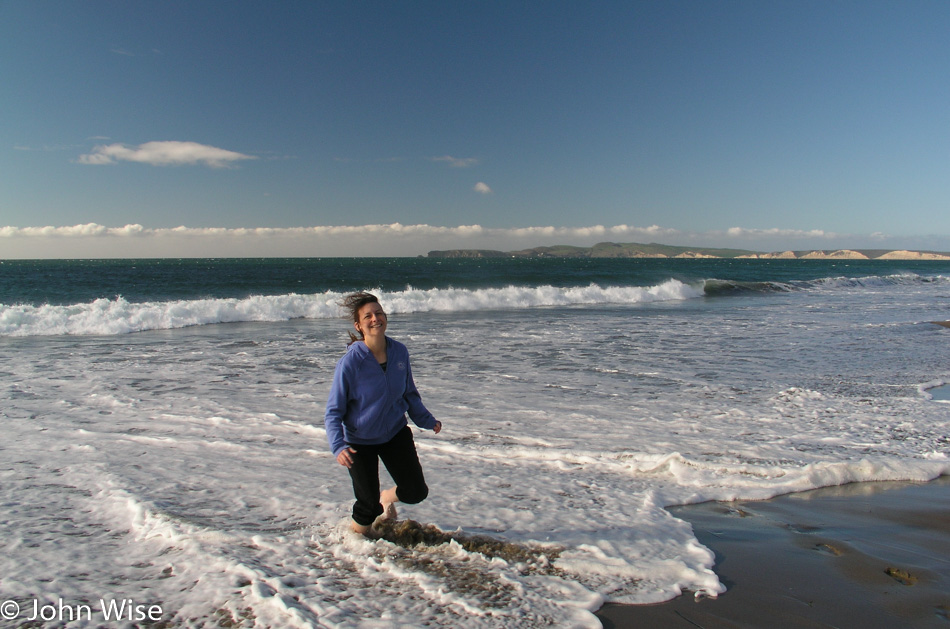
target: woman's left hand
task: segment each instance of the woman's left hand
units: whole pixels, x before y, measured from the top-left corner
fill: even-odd
[[[439,421],[437,421],[435,426],[433,429],[434,433],[437,434],[441,431],[442,427],[442,423]]]

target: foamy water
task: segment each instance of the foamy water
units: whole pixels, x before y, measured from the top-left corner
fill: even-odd
[[[592,613],[606,600],[640,603],[666,600],[684,591],[713,596],[725,591],[714,572],[714,557],[665,506],[713,499],[754,498],[860,480],[925,480],[950,472],[950,405],[927,394],[950,381],[947,329],[927,323],[942,318],[947,282],[901,278],[870,281],[838,279],[727,298],[702,298],[701,287],[672,281],[645,288],[610,289],[598,287],[384,292],[392,336],[410,347],[415,379],[430,410],[446,425],[442,434],[415,433],[431,493],[423,504],[401,508],[401,516],[461,533],[490,535],[556,556],[547,571],[465,550],[456,544],[410,549],[356,537],[346,531],[352,498],[348,476],[329,454],[321,421],[334,362],[344,350],[346,322],[338,319],[334,294],[136,303],[114,300],[71,306],[5,306],[3,311],[0,473],[0,533],[7,547],[0,561],[0,595],[29,612],[34,601],[88,606],[93,620],[78,618],[67,626],[97,626],[104,621],[100,600],[125,600],[162,607],[163,619],[182,626],[214,625],[224,620],[248,626],[297,627],[465,626],[469,627],[600,626]]]
[[[277,322],[300,318],[316,319],[337,318],[342,313],[339,306],[343,293],[329,291],[321,294],[303,295],[293,294],[270,296],[257,295],[244,298],[202,299],[131,303],[120,296],[113,299],[100,298],[88,303],[69,305],[0,304],[0,336],[120,334],[150,330],[174,329],[205,324],[257,321]],[[410,287],[403,291],[389,292],[371,289],[385,299],[391,314],[399,314],[440,311],[461,312],[496,309],[599,304],[633,304],[703,297],[703,286],[688,286],[675,279],[652,287],[601,287],[595,284],[584,287],[555,287],[551,286],[490,288],[474,290],[443,288],[417,290]]]

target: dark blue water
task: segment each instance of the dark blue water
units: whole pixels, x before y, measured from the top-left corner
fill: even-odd
[[[307,294],[373,289],[396,292],[411,287],[422,290],[437,288],[477,289],[510,286],[654,286],[672,278],[688,284],[713,279],[722,281],[707,285],[707,294],[792,286],[827,278],[858,278],[913,274],[924,278],[950,274],[950,262],[699,259],[447,259],[413,258],[320,258],[312,259],[172,259],[150,260],[0,260],[0,304],[67,305],[121,297],[130,303],[211,298],[243,298],[253,295]]]

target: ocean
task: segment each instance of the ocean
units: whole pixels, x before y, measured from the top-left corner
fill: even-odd
[[[0,627],[47,626],[469,627],[600,626],[593,612],[606,601],[649,604],[680,595],[715,596],[726,590],[714,572],[714,555],[665,507],[711,500],[752,499],[857,481],[928,480],[950,472],[950,402],[936,394],[950,382],[950,329],[931,323],[950,319],[950,262],[790,260],[327,258],[321,259],[1,261],[0,292]],[[435,526],[455,538],[445,543],[412,546],[362,539],[347,531],[352,494],[348,476],[328,452],[322,418],[332,373],[352,327],[336,304],[345,293],[363,289],[376,292],[390,315],[389,335],[409,346],[416,385],[444,431],[414,433],[431,494],[421,505],[400,505],[400,517]],[[495,554],[464,543],[472,539],[493,541],[524,552]]]

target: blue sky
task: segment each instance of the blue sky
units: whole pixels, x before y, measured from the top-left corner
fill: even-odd
[[[889,2],[137,2],[2,0],[0,9],[0,257],[120,255],[417,255],[435,248],[473,247],[511,249],[557,243],[583,245],[605,241],[741,247],[759,250],[861,248],[950,249],[950,2]]]

